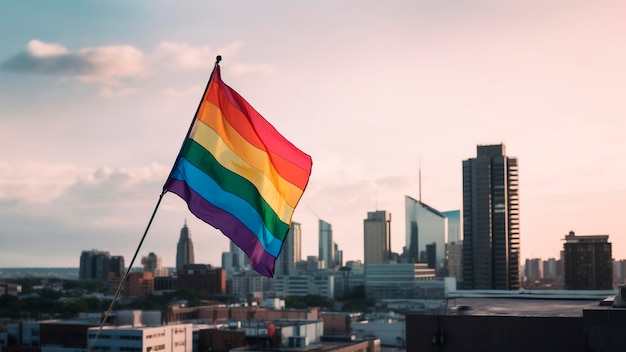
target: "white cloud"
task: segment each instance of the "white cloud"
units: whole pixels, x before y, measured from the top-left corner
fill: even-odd
[[[121,46],[113,46],[83,49],[79,51],[78,56],[91,64],[92,69],[84,74],[79,75],[79,79],[88,83],[99,83],[107,85],[117,85],[121,79],[141,76],[145,74],[147,69],[144,54],[139,50],[129,45],[123,45]]]
[[[183,69],[188,70],[210,68],[214,63],[215,59],[215,55],[211,49],[207,46],[192,47],[187,43],[162,42],[159,45],[154,55],[154,59],[158,62],[162,62],[167,67],[171,69]]]
[[[123,80],[143,76],[147,70],[145,55],[138,49],[130,45],[108,46],[81,49],[77,52],[71,52],[61,44],[53,43],[47,43],[34,39],[27,44],[26,48],[3,62],[1,66],[4,70],[12,72],[41,74],[75,78],[86,83],[105,85],[119,85]]]
[[[64,55],[68,52],[67,48],[59,44],[53,43],[45,43],[38,40],[31,40],[27,45],[26,51],[33,56],[38,57],[44,57]]]
[[[73,79],[100,87],[99,95],[108,98],[116,98],[128,96],[138,92],[137,88],[127,86],[130,81],[146,77],[148,72],[154,72],[163,68],[188,71],[210,69],[214,64],[217,55],[222,55],[229,60],[228,70],[237,76],[251,73],[270,74],[274,70],[270,64],[241,62],[235,59],[244,45],[244,41],[234,41],[224,47],[213,49],[207,45],[194,46],[184,42],[161,42],[153,53],[146,54],[132,45],[119,45],[92,47],[72,51],[58,43],[49,43],[34,39],[28,42],[24,49],[0,64],[0,68],[9,72],[58,76],[63,79]],[[185,91],[169,91],[175,95]]]

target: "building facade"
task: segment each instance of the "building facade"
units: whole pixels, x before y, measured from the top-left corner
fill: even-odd
[[[177,245],[176,260],[176,270],[179,271],[183,269],[186,264],[195,264],[194,255],[194,249],[189,230],[185,221],[183,228],[181,230],[179,240]]]
[[[301,250],[302,245],[301,242],[301,224],[293,221],[284,240],[282,249],[276,261],[275,268],[275,276],[290,275],[295,274],[296,268],[296,263],[302,259]]]
[[[462,240],[462,235],[463,235],[462,231],[461,210],[452,210],[450,211],[443,211],[442,213],[448,220],[448,231],[446,241],[446,243],[460,243]]]
[[[226,294],[226,274],[224,270],[220,268],[213,268],[209,265],[203,264],[188,264],[184,266],[183,270],[178,271],[178,289],[188,288],[203,291],[209,294]]]
[[[168,270],[162,266],[162,259],[154,253],[150,252],[147,256],[141,258],[141,262],[144,267],[144,271],[152,273],[153,277],[159,277],[168,276]]]
[[[193,352],[193,328],[192,324],[178,324],[173,325],[149,327],[145,326],[137,327],[130,326],[124,327],[107,326],[103,327],[102,331],[96,339],[99,328],[90,328],[88,338],[88,347],[93,345],[93,349],[99,351],[126,352],[157,351],[186,352]]]
[[[334,261],[335,257],[334,252],[334,246],[332,228],[331,224],[323,220],[319,219],[318,221],[319,231],[319,248],[318,257],[319,261],[323,263],[323,267],[326,269],[334,267]]]
[[[429,268],[434,269],[436,273],[440,273],[444,266],[445,260],[445,246],[448,229],[448,219],[444,214],[420,201],[405,195],[406,229],[406,246],[409,250],[409,259],[415,262],[425,262],[429,264]]]
[[[430,268],[424,263],[385,263],[381,264],[365,264],[365,289],[367,297],[378,300],[389,299],[404,299],[423,298],[428,297],[431,289],[436,288],[443,294],[443,286],[442,281],[436,282],[434,269]]]
[[[386,211],[375,211],[373,212],[368,212],[367,217],[364,221],[364,264],[368,264],[385,263],[389,262],[391,251],[391,214]]]
[[[121,256],[111,256],[108,251],[92,250],[87,251],[82,251],[80,259],[79,274],[79,280],[95,280],[106,281],[112,278],[119,278],[123,277],[125,269],[124,258]]]
[[[518,159],[506,156],[504,144],[477,146],[477,157],[464,160],[462,165],[463,173],[463,279],[464,289],[492,289],[515,290],[520,288],[519,276],[520,240],[518,184]]]
[[[613,288],[613,272],[612,249],[611,243],[608,240],[609,235],[581,236],[577,236],[571,231],[565,236],[564,251],[565,289],[572,290],[608,290]]]

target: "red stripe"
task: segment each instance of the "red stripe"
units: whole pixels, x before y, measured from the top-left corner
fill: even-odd
[[[300,150],[287,140],[242,97],[235,91],[224,83],[221,79],[220,70],[219,66],[217,66],[205,99],[220,107],[226,119],[232,127],[236,129],[248,142],[258,148],[267,152],[275,165],[285,163],[278,160],[281,159],[296,166],[310,175],[312,163],[311,157]],[[285,168],[286,171],[293,168]]]

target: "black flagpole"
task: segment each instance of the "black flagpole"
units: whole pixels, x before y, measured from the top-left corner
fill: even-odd
[[[89,346],[87,351],[90,352],[95,344],[95,343],[102,331],[104,324],[107,320],[121,292],[125,282],[138,255],[140,249],[144,241],[166,191],[164,186],[153,211],[148,223],[126,272],[125,273],[107,310],[101,322],[99,329],[94,338]],[[185,142],[188,138],[192,130],[200,108],[213,77],[216,68],[214,68],[205,89],[188,130],[175,162],[166,181],[170,178],[181,156],[180,153],[183,150]],[[221,54],[216,57],[215,67],[218,66],[221,59]]]

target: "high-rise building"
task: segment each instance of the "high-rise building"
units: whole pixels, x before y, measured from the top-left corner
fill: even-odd
[[[141,262],[144,267],[144,272],[148,272],[152,273],[153,277],[160,277],[167,276],[168,274],[167,268],[162,267],[162,259],[154,253],[150,252],[147,256],[141,258]]]
[[[240,271],[246,267],[249,263],[249,260],[247,256],[244,251],[239,248],[234,242],[230,241],[230,251],[222,253],[222,267],[226,272],[229,279],[233,273]]]
[[[453,277],[460,283],[462,280],[462,243],[450,243],[446,245],[447,260],[446,269],[447,267],[447,272],[446,276]]]
[[[301,260],[301,224],[293,221],[284,240],[282,249],[276,261],[275,268],[275,276],[294,275],[296,270],[296,263]]]
[[[434,269],[439,274],[445,263],[445,240],[447,236],[448,228],[448,219],[442,213],[420,201],[405,195],[406,229],[406,246],[409,250],[409,260],[413,262],[424,262],[429,263],[429,268]]]
[[[540,258],[533,258],[531,259],[526,259],[524,267],[524,274],[527,280],[532,281],[541,279],[543,277],[542,272],[542,262]]]
[[[79,271],[79,279],[84,280],[97,280],[106,281],[110,278],[119,278],[123,276],[124,272],[124,258],[121,256],[111,256],[108,251],[92,250],[86,250],[81,252]]]
[[[183,270],[184,266],[188,264],[194,264],[194,248],[189,231],[186,222],[181,230],[179,240],[177,245],[176,262],[176,270],[179,271]]]
[[[125,261],[123,256],[111,256],[109,260],[109,264],[108,275],[109,278],[120,278],[124,276],[126,268],[125,267]]]
[[[570,290],[609,290],[613,288],[613,274],[612,247],[610,242],[608,242],[608,235],[583,236],[577,236],[571,231],[565,236],[564,251],[565,289]]]
[[[504,144],[477,146],[477,157],[463,160],[463,280],[465,289],[499,289],[514,290],[520,288],[519,277],[520,240],[518,183],[518,166],[517,159],[506,156]]]
[[[343,251],[341,250],[339,250],[337,243],[335,243],[333,244],[334,248],[334,263],[335,267],[339,268],[343,266]]]
[[[375,211],[373,212],[368,212],[367,217],[364,221],[364,264],[368,264],[385,263],[389,262],[391,251],[391,214],[386,211]]]
[[[334,267],[334,261],[335,257],[334,252],[334,244],[333,239],[332,228],[331,224],[323,220],[319,219],[319,253],[318,257],[319,261],[323,263],[325,269],[332,268]]]
[[[557,277],[557,260],[554,258],[550,258],[542,262],[543,269],[542,272],[542,277],[545,279],[556,279]]]
[[[448,220],[448,229],[446,243],[460,243],[462,240],[462,229],[461,214],[460,210],[452,210],[450,211],[445,211],[441,212]]]

